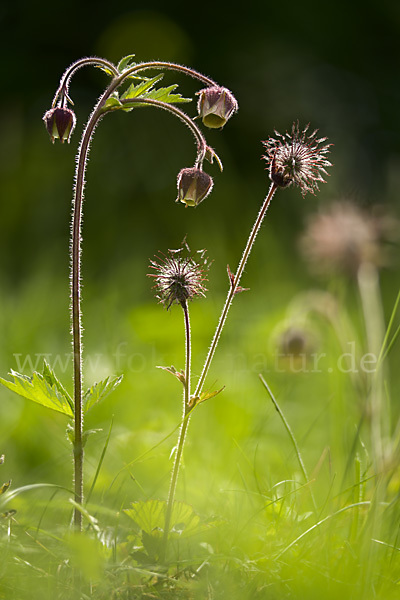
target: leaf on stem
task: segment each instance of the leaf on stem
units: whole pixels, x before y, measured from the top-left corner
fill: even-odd
[[[9,482],[3,483],[0,487],[0,495],[4,494],[9,488],[11,485],[11,480],[7,481]]]
[[[103,112],[106,112],[119,109],[123,106],[121,103],[117,92],[114,92],[107,100],[104,105],[102,109]]]
[[[0,377],[0,383],[12,391],[25,398],[73,418],[74,410],[74,406],[73,401],[60,382],[56,377],[53,371],[46,361],[44,361],[43,370],[42,374],[35,371],[31,377],[19,373],[11,369],[10,374],[14,379],[14,383]]]
[[[170,373],[171,374],[177,378],[184,386],[186,382],[186,380],[185,375],[183,371],[184,370],[178,371],[177,371],[175,367],[172,365],[169,367],[159,366],[155,367],[158,368]]]
[[[203,402],[216,396],[224,390],[225,386],[224,385],[221,389],[210,392],[211,391],[206,391],[201,393],[200,396],[193,396],[190,398],[189,407],[194,407]]]
[[[85,393],[83,399],[84,413],[88,412],[93,406],[102,400],[110,394],[121,383],[123,376],[119,376],[111,377],[110,376],[103,380],[92,385]]]
[[[232,273],[228,263],[227,267],[227,271],[230,282],[231,287],[235,295],[242,292],[247,291],[251,288],[244,288],[241,286],[235,286],[235,277],[233,273]]]
[[[135,54],[131,54],[122,58],[119,62],[117,66],[117,69],[121,74],[126,70],[132,67],[137,63],[133,62],[133,58],[135,57]]]

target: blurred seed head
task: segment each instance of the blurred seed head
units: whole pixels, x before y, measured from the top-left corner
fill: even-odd
[[[56,107],[47,111],[43,117],[43,120],[53,143],[54,143],[55,139],[60,139],[61,142],[67,141],[69,143],[70,139],[76,124],[76,117],[73,111],[67,108]]]
[[[178,195],[176,202],[180,201],[187,206],[196,206],[204,200],[211,192],[213,185],[213,180],[208,174],[199,168],[194,167],[192,168],[185,168],[180,171],[177,178]]]
[[[232,93],[226,88],[218,86],[211,86],[198,92],[199,97],[197,107],[199,116],[201,117],[204,125],[209,128],[222,128],[231,117],[238,109],[238,104],[236,99]]]
[[[271,181],[279,187],[287,187],[293,184],[299,187],[303,196],[309,192],[313,194],[318,190],[318,182],[325,182],[323,175],[327,175],[326,167],[333,166],[326,158],[331,144],[323,144],[328,138],[316,138],[317,130],[308,135],[309,124],[301,132],[297,121],[292,126],[291,134],[287,132],[283,135],[275,131],[275,138],[271,137],[263,143],[266,153],[263,157],[266,161]]]
[[[300,240],[300,248],[312,271],[317,274],[326,275],[337,273],[355,276],[362,263],[370,263],[380,268],[390,261],[387,242],[398,240],[399,223],[396,219],[381,211],[373,210],[369,212],[350,202],[343,201],[333,203],[330,207],[311,217],[305,232]]]
[[[199,296],[205,297],[206,289],[204,284],[207,278],[207,273],[209,265],[206,255],[206,251],[202,250],[192,254],[186,244],[184,247],[176,250],[168,250],[168,254],[159,253],[154,260],[150,260],[150,267],[155,271],[148,276],[154,278],[155,282],[154,288],[156,292],[156,298],[168,309],[174,304],[185,305],[187,301]]]

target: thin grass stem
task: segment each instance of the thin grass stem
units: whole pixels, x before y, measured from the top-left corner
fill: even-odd
[[[304,462],[302,458],[300,450],[293,432],[285,416],[273,394],[268,384],[265,380],[261,373],[259,376],[260,380],[267,391],[273,404],[281,419],[294,447],[301,471],[307,484],[310,481],[308,475]],[[313,504],[315,511],[317,511],[317,507],[315,499],[312,491],[310,487],[310,493]]]

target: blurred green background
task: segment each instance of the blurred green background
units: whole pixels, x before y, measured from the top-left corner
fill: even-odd
[[[0,107],[0,323],[1,327],[0,372],[4,377],[11,367],[29,373],[40,355],[46,354],[67,387],[70,375],[68,256],[71,192],[76,152],[82,128],[107,78],[95,69],[81,69],[73,79],[70,91],[79,123],[70,145],[51,144],[42,122],[64,69],[81,56],[98,55],[116,62],[124,55],[135,53],[138,61],[168,60],[192,66],[233,91],[241,109],[222,131],[204,132],[224,163],[223,175],[215,165],[207,167],[216,184],[210,197],[195,210],[175,204],[177,172],[193,163],[196,151],[189,131],[169,115],[149,109],[107,116],[96,131],[88,168],[83,233],[83,299],[87,384],[110,373],[126,373],[119,391],[88,417],[88,427],[103,427],[102,444],[114,413],[114,433],[104,469],[104,490],[124,464],[137,458],[173,430],[180,418],[180,391],[175,380],[154,367],[160,364],[183,367],[182,322],[178,309],[168,313],[155,303],[147,274],[149,259],[159,250],[178,247],[185,234],[192,249],[206,248],[213,261],[207,300],[193,305],[194,373],[199,372],[227,290],[226,264],[236,267],[249,231],[269,184],[262,160],[262,141],[275,131],[290,129],[293,121],[309,122],[333,143],[330,176],[317,195],[303,199],[298,189],[281,190],[274,198],[242,282],[252,290],[236,299],[208,383],[227,390],[197,412],[187,449],[187,468],[195,469],[187,499],[198,505],[207,504],[224,477],[240,479],[238,466],[245,456],[255,460],[256,445],[266,481],[276,481],[269,468],[287,477],[296,463],[291,448],[280,449],[284,435],[256,375],[263,370],[284,403],[312,468],[318,461],[330,431],[337,450],[352,445],[340,419],[334,420],[338,409],[352,431],[358,415],[356,404],[346,405],[347,378],[327,374],[279,374],[272,359],[271,337],[296,293],[323,285],[311,276],[298,251],[298,241],[308,217],[331,200],[350,199],[367,208],[382,204],[399,216],[400,150],[400,80],[398,76],[400,4],[392,0],[321,3],[316,1],[248,2],[237,10],[228,3],[105,2],[83,3],[74,0],[62,5],[46,2],[3,3],[0,10],[2,59]],[[1,391],[0,452],[7,456],[2,475],[18,486],[40,480],[66,484],[72,466],[63,419]],[[168,457],[173,437],[132,469],[114,503],[117,508],[138,497],[164,496],[168,487]],[[389,317],[399,286],[399,262],[381,274],[385,316]],[[356,292],[349,285],[345,299],[361,337],[363,333]],[[198,87],[192,81],[169,72],[164,83],[178,83],[181,94],[193,97]],[[88,479],[96,467],[101,446],[88,443]],[[322,350],[335,357],[335,342],[327,334]],[[194,103],[185,106],[192,117],[197,110]],[[314,426],[321,413],[326,427]],[[210,479],[210,462],[219,476]],[[178,497],[186,496],[183,485]]]

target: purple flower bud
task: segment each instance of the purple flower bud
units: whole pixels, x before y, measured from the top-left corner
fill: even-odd
[[[238,104],[234,96],[228,89],[217,86],[213,86],[204,89],[198,92],[199,96],[198,105],[197,107],[199,115],[202,118],[203,124],[209,128],[222,128],[229,119],[238,109]]]
[[[46,112],[43,118],[47,130],[51,138],[51,140],[54,144],[55,139],[59,139],[62,143],[65,141],[69,142],[76,123],[76,117],[73,111],[67,108],[55,107]]]
[[[177,179],[178,193],[177,202],[180,201],[186,204],[186,206],[196,206],[206,198],[212,190],[213,184],[212,178],[206,173],[200,169],[194,167],[182,169],[179,173]]]

